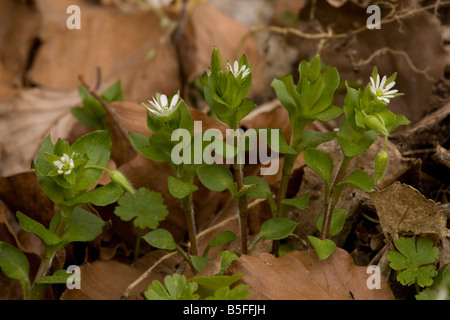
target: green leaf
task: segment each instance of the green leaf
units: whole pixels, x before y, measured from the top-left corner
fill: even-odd
[[[371,177],[365,172],[361,170],[356,170],[350,174],[345,180],[337,185],[338,187],[340,186],[349,185],[360,189],[367,192],[371,192],[375,190],[374,182],[373,181]]]
[[[321,240],[318,238],[311,236],[307,236],[307,237],[315,250],[320,260],[326,260],[334,251],[336,247],[336,245],[332,240],[328,239]]]
[[[101,98],[107,102],[119,101],[123,101],[123,93],[121,85],[121,81],[120,79],[115,82],[103,92]]]
[[[231,231],[222,231],[213,238],[207,245],[203,253],[203,256],[206,256],[209,251],[210,248],[213,247],[224,245],[232,242],[236,240],[237,237],[235,233]]]
[[[329,187],[331,186],[331,176],[333,168],[333,162],[331,158],[328,154],[323,151],[317,149],[311,148],[306,148],[303,155],[305,163],[314,171],[326,182]]]
[[[207,246],[210,247],[214,247],[224,245],[232,242],[236,240],[237,237],[235,233],[231,231],[223,231],[218,234],[209,242]]]
[[[213,296],[211,296],[204,299],[206,300],[247,300],[249,295],[251,294],[250,290],[249,290],[247,285],[241,284],[231,289],[228,287],[223,287],[215,291]]]
[[[222,166],[215,164],[207,165],[197,168],[197,173],[200,180],[204,186],[212,191],[217,192],[221,192],[228,189],[232,194],[236,194],[236,188],[234,184],[233,176],[230,171],[226,168]]]
[[[168,176],[168,185],[169,191],[173,197],[180,199],[184,198],[199,188],[195,185],[190,183],[186,183],[172,176]]]
[[[302,135],[300,143],[300,145],[303,149],[309,147],[310,147],[314,148],[323,143],[334,139],[337,137],[337,133],[332,131],[330,132],[321,132],[313,130],[305,130]]]
[[[293,206],[299,209],[303,210],[307,208],[309,200],[309,196],[310,196],[309,192],[304,194],[299,197],[294,198],[290,199],[284,199],[281,201],[283,204]]]
[[[173,250],[177,249],[177,245],[174,240],[173,236],[170,233],[170,232],[164,229],[157,229],[152,231],[151,231],[144,236],[143,238],[152,246],[156,248],[167,250]]]
[[[201,298],[205,298],[214,294],[215,291],[223,287],[228,287],[234,283],[242,278],[245,274],[235,274],[231,275],[207,276],[197,276],[189,279],[188,281],[192,283],[198,283],[198,288],[197,292]]]
[[[255,187],[247,194],[251,197],[255,199],[265,199],[270,196],[271,197],[272,196],[272,192],[267,182],[264,178],[257,176],[248,176],[244,178],[244,184],[247,185],[255,185]]]
[[[74,142],[71,147],[71,150],[82,155],[86,155],[88,159],[86,166],[91,166],[106,167],[110,158],[111,144],[111,140],[109,132],[104,130],[97,130],[83,136]],[[103,171],[99,169],[85,169],[82,174],[77,183],[77,190],[85,190],[92,186],[100,177]]]
[[[18,280],[22,287],[24,296],[25,298],[27,294],[31,287],[30,279],[29,278],[30,266],[27,258],[24,253],[17,248],[5,242],[0,241],[0,267],[2,271],[6,277],[11,279]]]
[[[261,226],[258,235],[259,238],[267,239],[272,240],[278,240],[283,239],[287,237],[294,231],[298,224],[290,219],[279,217],[275,218],[272,218],[265,221]]]
[[[118,201],[118,207],[117,205],[113,212],[123,220],[128,221],[134,219],[133,224],[140,229],[150,228],[151,229],[156,229],[161,221],[165,219],[168,214],[167,208],[164,204],[164,200],[161,193],[151,191],[143,187],[136,191],[134,195],[128,194],[124,194]]]
[[[58,245],[64,241],[58,236],[46,228],[40,223],[36,221],[19,211],[16,214],[20,225],[24,230],[32,233],[36,235],[41,238],[45,245],[51,246]]]
[[[344,209],[334,209],[333,212],[330,224],[328,235],[332,237],[338,234],[342,231],[348,212]],[[323,220],[324,216],[323,214],[318,217],[316,224],[317,228],[318,229],[320,233],[322,230]]]
[[[433,282],[432,278],[438,273],[432,264],[436,262],[439,256],[439,250],[437,247],[433,247],[433,243],[430,239],[424,238],[419,239],[416,244],[412,238],[401,237],[397,240],[393,242],[398,251],[390,251],[387,257],[390,262],[390,266],[395,270],[404,270],[397,275],[397,280],[404,285],[410,285],[416,283],[421,287],[430,286]]]
[[[82,242],[91,241],[93,240],[102,233],[105,222],[99,218],[95,215],[87,211],[80,208],[75,208],[68,222],[67,223],[61,238],[67,243],[78,241]]]
[[[227,250],[223,251],[222,253],[222,251],[218,252],[217,256],[220,257],[221,257],[221,264],[220,271],[215,275],[223,275],[225,271],[226,268],[230,265],[232,261],[239,258],[239,256],[235,253],[231,251]]]
[[[70,276],[71,278],[75,280],[76,279],[81,280],[81,276],[68,272],[65,270],[57,270],[52,274],[54,275],[44,277],[36,280],[35,283],[40,284],[48,284],[46,285],[55,284],[66,284]]]
[[[344,110],[336,106],[334,106],[332,105],[323,111],[315,115],[315,117],[317,120],[324,121],[329,121],[337,118],[343,114],[344,112]]]
[[[191,260],[192,264],[197,271],[199,272],[203,270],[203,268],[213,259],[208,258],[205,256],[191,256]]]
[[[341,123],[338,134],[337,140],[341,147],[345,156],[349,157],[353,157],[364,152],[368,150],[372,144],[376,141],[377,137],[377,133],[372,130],[367,131],[363,129],[359,131],[355,131],[353,127],[349,123],[348,117],[344,119]]]
[[[177,274],[173,274],[173,275],[165,277],[164,281],[167,291],[159,281],[155,280],[153,281],[144,294],[147,299],[152,300],[199,300],[199,295],[194,293],[197,289],[197,284],[194,282],[188,282],[185,276]]]
[[[119,184],[112,182],[107,184],[93,189],[87,192],[83,192],[68,200],[64,202],[64,206],[72,207],[77,206],[83,204],[92,204],[98,206],[105,206],[115,202],[124,192],[123,188]]]
[[[150,137],[148,136],[143,135],[135,133],[129,133],[130,141],[134,148],[140,153],[147,158],[155,161],[162,162],[166,162],[168,161],[168,157],[164,154],[160,154],[158,150],[151,144],[150,143]]]

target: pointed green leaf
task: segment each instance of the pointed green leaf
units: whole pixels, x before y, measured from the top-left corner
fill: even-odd
[[[93,240],[102,233],[105,222],[99,218],[95,215],[87,211],[80,208],[75,208],[68,222],[67,223],[61,238],[67,243],[78,241],[83,242],[91,241]]]
[[[361,170],[356,170],[350,174],[345,180],[337,185],[338,186],[349,185],[360,189],[367,192],[371,192],[375,190],[374,182],[373,181],[371,177],[365,172]]]
[[[68,200],[64,203],[65,206],[72,207],[77,206],[83,204],[92,204],[98,206],[104,206],[108,205],[117,201],[124,192],[123,188],[118,184],[114,182],[111,182],[107,184],[93,189],[87,192],[83,192],[72,198]]]
[[[18,280],[22,286],[24,297],[25,297],[30,289],[31,285],[29,277],[30,267],[28,260],[24,253],[17,248],[5,242],[0,241],[0,267],[5,276],[11,279]]]
[[[221,192],[227,189],[234,194],[236,193],[236,187],[235,187],[232,173],[226,168],[222,166],[215,164],[210,165],[206,165],[198,168],[197,173],[200,180],[204,186],[212,191],[217,192]]]
[[[328,236],[332,237],[335,236],[341,232],[345,223],[346,218],[348,213],[347,210],[343,209],[334,209],[333,212],[330,224]],[[317,228],[318,229],[320,233],[322,230],[323,220],[324,216],[323,214],[318,217],[316,224]]]
[[[315,250],[320,260],[325,260],[333,253],[336,248],[336,245],[332,240],[328,239],[321,240],[318,238],[311,236],[307,236],[307,237]]]
[[[317,149],[311,148],[306,148],[303,155],[305,163],[313,170],[326,182],[328,186],[331,186],[331,176],[333,168],[333,162],[331,158],[328,154],[323,151]]]
[[[41,238],[45,245],[52,246],[58,245],[64,241],[58,236],[46,228],[40,223],[27,216],[19,211],[16,214],[20,225],[24,230],[32,233],[36,235]]]
[[[294,231],[298,224],[290,219],[279,217],[275,218],[272,218],[265,221],[261,226],[258,235],[259,238],[267,239],[272,240],[278,240],[283,239],[287,237]]]
[[[172,176],[168,176],[168,185],[169,191],[173,197],[180,199],[181,199],[187,196],[198,189],[199,188],[195,185],[190,183],[186,183]]]
[[[164,229],[156,229],[146,234],[143,238],[152,246],[156,248],[168,250],[174,250],[177,248],[177,244],[175,242],[173,237],[170,233],[170,232]]]
[[[294,198],[290,199],[284,199],[281,201],[283,204],[293,206],[299,209],[303,210],[307,208],[308,207],[309,197],[310,196],[309,192],[304,194],[299,197]]]

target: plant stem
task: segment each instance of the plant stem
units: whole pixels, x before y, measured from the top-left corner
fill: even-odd
[[[241,245],[241,249],[240,254],[247,254],[247,245],[248,207],[248,203],[247,194],[241,194],[235,200],[238,208],[239,214],[239,225]],[[243,188],[244,184],[244,175],[243,171],[244,165],[239,160],[240,156],[239,153],[234,157],[234,160],[232,166],[234,173],[234,178],[237,188],[237,193]],[[232,123],[231,129],[237,131],[239,128],[239,124],[236,118]],[[234,145],[240,150],[240,144],[239,137],[235,137]]]
[[[134,252],[134,260],[136,261],[138,259],[140,247],[141,239],[142,229],[140,228],[138,228],[138,231],[135,245]]]
[[[298,154],[286,154],[284,160],[282,171],[282,175],[280,183],[280,187],[278,191],[277,202],[277,215],[278,217],[282,217],[285,215],[283,211],[284,206],[282,202],[282,200],[284,200],[286,196],[288,184],[293,168],[293,167],[298,156]]]
[[[189,237],[191,254],[194,255],[198,255],[198,246],[196,236],[196,232],[195,219],[194,212],[192,206],[192,193],[188,193],[190,194],[181,199],[181,204],[183,212],[184,212],[187,225],[188,235]]]
[[[36,286],[35,284],[36,280],[46,277],[51,267],[52,263],[54,257],[58,251],[54,246],[45,246],[44,255],[42,259],[30,290],[27,298],[33,300],[40,299],[44,293],[45,287],[43,286]],[[61,208],[61,215],[57,225],[54,232],[57,236],[61,236],[65,229],[66,225],[72,214],[74,207],[67,207],[65,208]]]
[[[348,157],[344,155],[343,159],[342,159],[337,173],[328,192],[327,191],[325,195],[326,211],[324,216],[320,238],[322,240],[326,239],[328,236],[332,215],[334,208],[338,201],[342,190],[342,188],[336,188],[337,184],[343,180],[345,176],[346,171],[353,157]]]
[[[177,246],[176,249],[184,259],[189,265],[193,273],[196,274],[198,273],[194,266],[193,267],[192,261],[189,256],[181,247]]]

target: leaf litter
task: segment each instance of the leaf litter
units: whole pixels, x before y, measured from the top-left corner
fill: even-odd
[[[68,17],[64,11],[71,1],[44,0],[33,6],[10,0],[2,2],[3,12],[15,12],[1,20],[2,30],[8,30],[8,37],[0,37],[4,59],[0,63],[0,131],[2,138],[0,145],[0,239],[21,248],[30,259],[32,273],[36,272],[42,250],[36,239],[17,227],[12,212],[23,211],[47,226],[55,210],[39,188],[29,168],[40,144],[47,135],[73,140],[88,131],[70,115],[70,108],[78,104],[78,75],[82,74],[91,86],[100,84],[103,89],[120,77],[123,83],[125,101],[110,103],[122,130],[148,134],[145,119],[145,109],[139,105],[157,91],[169,93],[181,89],[190,105],[194,120],[202,119],[205,131],[209,126],[225,130],[223,125],[207,117],[195,82],[208,65],[212,45],[219,45],[227,57],[232,57],[244,51],[256,70],[251,94],[261,106],[243,122],[246,128],[281,127],[286,137],[290,137],[286,115],[271,100],[275,96],[267,90],[268,80],[276,71],[266,62],[274,59],[298,61],[320,50],[325,62],[340,69],[345,80],[359,82],[375,64],[387,74],[398,70],[400,90],[408,95],[392,108],[418,123],[394,135],[389,147],[390,161],[386,180],[370,195],[348,190],[341,205],[349,211],[349,217],[338,241],[339,247],[327,261],[320,261],[305,244],[305,236],[316,231],[316,218],[307,211],[293,210],[289,215],[300,225],[289,240],[299,249],[277,258],[269,254],[270,240],[261,243],[252,256],[242,256],[231,264],[225,274],[245,274],[240,283],[249,285],[252,299],[395,299],[387,280],[381,279],[381,290],[367,290],[367,267],[353,263],[356,247],[348,240],[365,234],[374,237],[378,234],[389,243],[403,235],[425,236],[448,248],[447,215],[437,208],[438,202],[448,203],[449,180],[441,173],[448,151],[448,85],[444,73],[449,56],[441,42],[441,20],[431,12],[408,7],[404,2],[394,18],[383,25],[380,33],[361,32],[354,37],[330,39],[329,43],[268,33],[265,39],[209,3],[200,1],[189,8],[186,24],[175,43],[170,42],[159,15],[149,9],[125,13],[111,6],[83,5],[83,30],[77,34],[57,25]],[[127,298],[143,299],[142,293],[154,279],[161,282],[183,264],[180,257],[174,255],[162,260],[168,252],[141,246],[141,259],[131,264],[129,258],[137,232],[136,227],[113,215],[114,206],[100,207],[90,206],[89,210],[109,222],[103,236],[85,245],[71,245],[62,252],[54,267],[70,264],[81,265],[84,284],[81,290],[55,291],[45,297],[52,299],[120,299],[133,282],[151,268],[151,273],[135,286]],[[277,5],[273,15],[280,26],[305,30],[318,25],[325,29],[334,20],[334,33],[347,32],[365,24],[365,6],[359,1],[330,1],[320,6],[314,1],[302,1],[302,5]],[[177,242],[183,242],[187,232],[178,204],[170,195],[166,183],[171,168],[138,155],[115,159],[117,167],[137,188],[144,187],[162,193],[169,212],[167,219],[160,225],[172,233]],[[200,231],[215,230],[201,235],[201,249],[222,230],[238,231],[233,203],[227,195],[210,193],[196,181],[200,189],[193,195]],[[310,209],[319,204],[322,192],[320,183],[299,157],[288,192],[292,197],[311,189]],[[249,226],[252,234],[256,236],[261,225],[271,214],[266,202],[258,201],[251,208]],[[0,274],[0,298],[5,299],[21,299],[20,286]],[[434,188],[424,188],[419,182],[413,186],[394,181],[422,181],[426,178],[435,183]],[[354,168],[373,169],[364,158],[356,158]],[[275,194],[280,176],[265,177]],[[221,250],[233,250],[233,244],[210,249],[211,257]],[[180,8],[175,5],[165,18],[180,14]],[[319,131],[332,130],[317,122],[312,128]],[[328,148],[338,161],[336,146],[324,144]],[[245,169],[249,174],[259,171],[259,167],[250,165]],[[74,50],[87,47],[96,42],[98,50]],[[367,209],[380,223],[367,220]],[[217,258],[207,266],[217,272]],[[288,21],[284,9],[298,18]],[[67,52],[77,52],[67,64]],[[193,277],[187,267],[183,274]],[[118,39],[127,39],[119,46]],[[112,279],[108,274],[121,275]],[[27,22],[19,25],[15,20]],[[368,254],[373,259],[375,251]]]

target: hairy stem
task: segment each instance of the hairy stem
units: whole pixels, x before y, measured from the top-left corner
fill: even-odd
[[[239,213],[239,225],[241,244],[241,254],[247,254],[247,230],[248,208],[247,194],[242,194],[235,199],[238,207]],[[237,186],[237,191],[241,190],[244,185],[243,165],[238,163],[233,164],[234,174],[235,179]]]
[[[50,270],[52,263],[54,257],[58,251],[54,246],[46,246],[45,248],[44,255],[42,259],[27,298],[27,299],[34,300],[40,299],[43,296],[45,288],[42,286],[36,286],[35,281],[47,276]],[[71,208],[61,208],[61,215],[57,225],[54,232],[57,236],[61,236],[65,229],[66,225],[72,214],[74,208],[70,207]]]
[[[198,247],[196,235],[196,229],[194,211],[192,205],[192,193],[188,193],[190,194],[181,199],[181,203],[182,209],[184,213],[187,225],[189,239],[190,243],[190,248],[192,256],[193,255],[198,255]]]
[[[348,157],[344,155],[344,156],[341,162],[337,173],[328,192],[326,192],[325,196],[326,210],[323,221],[322,226],[322,230],[320,235],[320,239],[323,240],[327,238],[329,232],[333,210],[339,199],[342,189],[343,188],[336,188],[337,184],[343,180],[348,167],[353,157]]]

